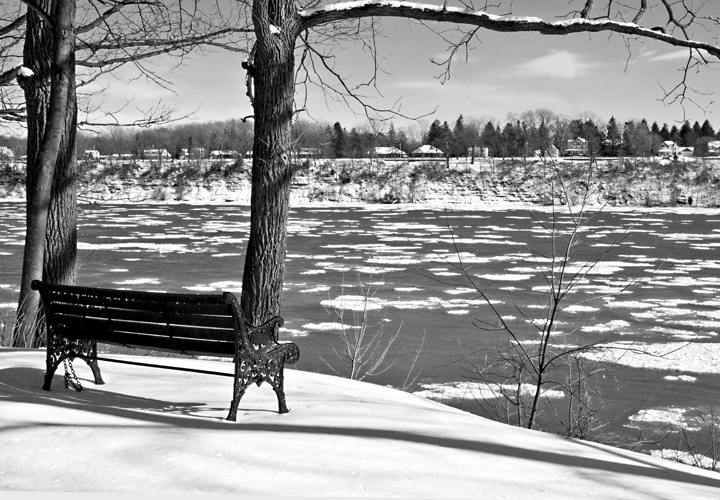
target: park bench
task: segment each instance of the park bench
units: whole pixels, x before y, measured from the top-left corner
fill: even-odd
[[[45,314],[47,333],[46,371],[43,389],[50,390],[54,374],[61,363],[65,363],[65,385],[82,391],[71,363],[76,358],[84,359],[92,371],[95,384],[104,384],[97,361],[108,361],[234,377],[233,395],[227,420],[235,421],[240,400],[251,383],[269,382],[277,396],[280,414],[288,412],[284,391],[284,364],[294,364],[299,358],[299,348],[292,342],[278,342],[279,327],[283,325],[283,320],[279,315],[256,327],[244,321],[237,298],[230,292],[212,295],[131,291],[51,284],[36,280],[30,285],[40,293]],[[97,355],[97,342],[124,346],[174,352],[185,354],[230,357],[234,358],[234,374],[167,366],[101,357]]]

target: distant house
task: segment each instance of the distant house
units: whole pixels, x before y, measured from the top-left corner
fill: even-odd
[[[579,138],[568,140],[565,149],[565,156],[587,156],[588,152],[588,144],[587,140],[581,137],[577,137]]]
[[[393,147],[375,147],[373,151],[369,155],[376,158],[406,158],[407,154],[403,151],[397,148]]]
[[[322,150],[319,148],[300,148],[297,153],[297,158],[301,159],[322,158]],[[246,157],[252,158],[252,152],[247,152]]]
[[[715,140],[717,141],[712,141],[708,142],[708,155],[711,156],[720,156],[720,140]]]
[[[692,157],[694,156],[694,147],[678,147],[676,153],[679,158],[683,158]]]
[[[83,159],[88,160],[99,160],[101,156],[99,151],[95,150],[85,150],[83,155]]]
[[[415,158],[445,158],[445,153],[439,149],[433,146],[429,145],[423,145],[411,152],[411,156]]]
[[[541,150],[536,150],[535,153],[536,156],[541,157],[557,158],[561,155],[559,155],[559,150],[554,145],[550,145],[546,150],[544,155],[543,156]]]
[[[0,146],[0,161],[10,161],[14,160],[14,154],[12,150],[8,147],[2,146]]]
[[[145,159],[158,160],[167,160],[172,157],[166,149],[147,149],[143,151],[143,155]]]
[[[665,158],[670,158],[674,157],[677,153],[677,147],[674,141],[666,141],[662,142],[658,151],[658,156]]]
[[[234,150],[213,150],[210,154],[210,159],[234,159],[240,156],[238,152]]]

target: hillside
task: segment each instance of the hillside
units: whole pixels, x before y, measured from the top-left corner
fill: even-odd
[[[492,205],[509,203],[546,205],[565,202],[562,187],[552,181],[554,168],[558,171],[572,202],[579,202],[589,177],[590,191],[589,200],[592,205],[631,206],[669,206],[687,202],[689,196],[694,205],[712,207],[720,205],[717,187],[720,182],[720,159],[681,162],[609,159],[598,161],[591,169],[588,161],[561,161],[555,166],[539,160],[485,159],[471,163],[454,159],[448,167],[444,161],[409,162],[349,160],[317,160],[298,166],[293,178],[292,201],[296,203],[329,202],[356,203],[414,203]],[[230,202],[248,204],[250,199],[250,167],[239,163],[183,162],[142,162],[115,164],[81,162],[79,166],[79,198],[86,202],[128,201],[183,202]],[[0,172],[0,199],[24,199],[25,189],[22,173],[7,168]]]

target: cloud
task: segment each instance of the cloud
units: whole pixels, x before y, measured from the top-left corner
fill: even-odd
[[[689,55],[689,49],[680,49],[675,51],[651,57],[648,60],[652,62],[667,61],[678,60],[683,59],[687,59]]]
[[[564,50],[562,51],[556,51],[515,66],[508,76],[515,77],[521,76],[528,77],[547,77],[565,79],[572,79],[590,74],[592,70],[596,69],[599,65],[599,63],[585,61],[582,56]]]

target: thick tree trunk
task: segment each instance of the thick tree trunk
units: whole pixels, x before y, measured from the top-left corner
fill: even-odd
[[[37,323],[40,296],[29,287],[32,280],[43,278],[58,282],[71,282],[74,278],[76,242],[75,229],[75,142],[76,114],[74,54],[75,46],[75,0],[61,1],[44,0],[36,3],[54,23],[50,27],[32,8],[28,14],[24,55],[24,65],[32,69],[35,75],[22,83],[28,108],[28,158],[27,171],[26,232],[20,293],[13,343],[17,347],[34,347],[40,345],[43,336]]]
[[[244,269],[241,307],[246,320],[254,324],[259,324],[280,312],[280,296],[282,291],[291,177],[290,146],[294,96],[294,64],[295,22],[292,1],[283,0],[255,1],[254,19],[257,38],[254,58],[249,69],[254,81],[254,104],[255,130],[253,154],[251,208],[251,225]]]

